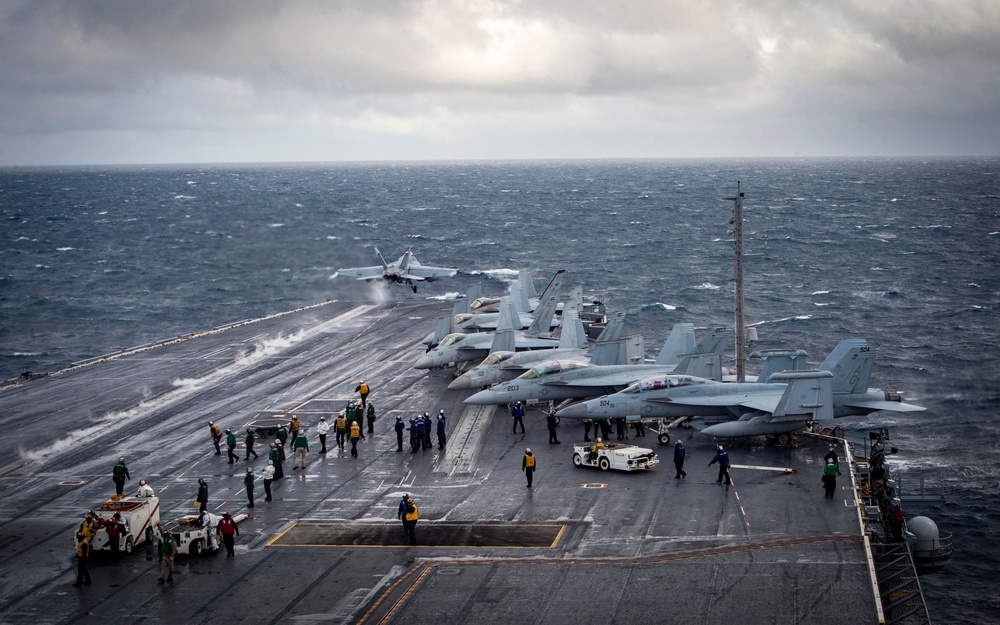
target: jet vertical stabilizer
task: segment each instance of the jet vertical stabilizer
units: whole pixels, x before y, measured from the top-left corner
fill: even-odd
[[[779,350],[775,351],[767,351],[755,352],[749,357],[764,359],[765,362],[763,367],[757,376],[756,382],[768,382],[771,375],[783,371],[800,371],[806,369],[806,358],[808,354],[802,350]]]
[[[655,361],[655,364],[667,365],[676,365],[680,362],[682,355],[694,353],[696,349],[694,329],[694,324],[690,323],[676,323],[672,328],[658,356]]]
[[[532,277],[527,271],[521,271],[519,273],[517,282],[521,284],[523,287],[527,297],[532,298],[537,298],[538,296]]]
[[[511,284],[511,292],[510,294],[515,308],[518,312],[529,313],[531,309],[528,297],[522,284],[517,283]]]
[[[721,375],[721,356],[729,345],[731,334],[728,328],[724,327],[718,327],[709,330],[702,338],[690,353],[686,354],[677,365],[674,370],[675,373],[687,373],[693,375],[689,370],[692,364],[694,357],[706,354],[713,355],[718,357],[720,377]],[[701,368],[705,367],[704,361],[702,361]],[[717,378],[712,378],[721,380],[721,377]],[[709,376],[699,376],[702,377],[711,377]]]
[[[513,310],[509,298],[503,297],[501,300],[498,325],[490,349],[490,353],[501,351],[515,351],[515,335],[512,317]]]
[[[554,290],[550,290],[545,296],[535,311],[535,317],[532,323],[525,332],[525,336],[538,336],[544,333],[548,333],[554,316],[557,305],[557,296]]]
[[[834,418],[832,382],[834,375],[828,371],[806,370],[808,371],[789,371],[772,374],[770,379],[774,382],[787,382],[785,391],[772,413],[775,420],[788,420],[787,417],[794,417],[798,420],[807,415],[810,420],[829,420]]]
[[[590,365],[615,365],[626,364],[620,360],[622,359],[621,349],[618,344],[622,334],[625,330],[625,313],[616,313],[608,322],[594,344],[594,350],[590,356]]]
[[[865,393],[868,389],[877,352],[877,348],[869,346],[865,339],[846,339],[841,340],[820,366],[820,370],[830,371],[834,375],[833,392],[838,393]]]
[[[558,348],[565,349],[585,349],[587,342],[586,332],[580,319],[578,312],[574,309],[569,309],[564,312],[560,328],[560,332]]]

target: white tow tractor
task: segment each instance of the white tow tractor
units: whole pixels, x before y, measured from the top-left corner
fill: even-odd
[[[105,526],[111,522],[115,513],[119,513],[126,530],[118,536],[120,550],[125,553],[130,553],[134,547],[148,540],[153,540],[154,528],[160,521],[159,497],[135,497],[118,495],[100,505],[95,511],[100,524],[90,542],[92,551],[110,552],[111,548],[108,534]]]
[[[573,445],[573,464],[577,466],[598,467],[605,471],[613,469],[627,471],[647,470],[660,462],[653,450],[632,445],[622,445],[611,443],[593,452],[591,445]]]
[[[217,523],[210,527],[196,525],[200,515],[185,515],[164,527],[164,531],[171,533],[177,544],[177,553],[196,556],[222,544],[221,537]]]
[[[178,547],[177,554],[197,556],[206,552],[212,553],[222,545],[222,539],[218,524],[222,517],[213,513],[210,525],[197,525],[199,515],[184,515],[163,529],[173,535]],[[232,520],[238,523],[249,517],[244,511],[232,516]]]

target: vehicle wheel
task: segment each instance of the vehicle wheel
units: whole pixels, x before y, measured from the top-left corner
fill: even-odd
[[[602,457],[599,461],[599,466],[601,470],[608,471],[610,468],[610,460],[606,457]]]
[[[665,432],[658,434],[658,439],[660,444],[665,445],[669,444],[671,438],[669,433]]]
[[[582,466],[583,462],[582,458],[580,454],[574,454],[573,459],[573,464],[578,467]]]
[[[133,547],[133,538],[130,536],[126,538],[124,548],[124,552],[127,554],[131,554]]]
[[[787,433],[777,435],[776,440],[778,445],[791,445],[791,434]]]
[[[196,540],[191,544],[190,549],[190,555],[197,556],[201,555],[203,549],[201,540]]]
[[[154,538],[154,533],[152,527],[148,527],[146,530],[145,535],[145,540],[149,542],[152,542]]]

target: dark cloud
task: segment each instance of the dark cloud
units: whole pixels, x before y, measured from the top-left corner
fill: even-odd
[[[588,0],[245,1],[7,0],[0,11],[0,163],[86,161],[109,162],[119,153],[144,161],[275,159],[400,158],[689,155],[694,145],[705,155],[733,156],[730,132],[750,128],[768,128],[770,148],[797,154],[829,154],[831,148],[865,153],[977,152],[1000,135],[1000,3],[981,1],[888,0],[882,3],[763,0],[758,2],[634,0],[616,3]],[[926,133],[923,143],[907,124],[930,124],[951,133]],[[609,127],[621,140],[608,143]]]

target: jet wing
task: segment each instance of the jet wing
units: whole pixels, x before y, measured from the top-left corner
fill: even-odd
[[[422,280],[435,279],[445,277],[452,277],[457,273],[458,269],[434,267],[423,265],[409,267],[404,277],[413,280]]]
[[[876,411],[881,410],[897,412],[913,412],[926,410],[926,408],[919,406],[896,401],[863,400],[861,401],[851,401],[845,402],[840,405],[871,411]]]
[[[774,394],[747,396],[740,398],[726,395],[674,397],[650,398],[649,401],[668,403],[679,405],[693,406],[740,407],[764,413],[772,413],[777,407],[781,399],[782,393]]]
[[[375,266],[373,267],[350,268],[338,269],[337,271],[337,275],[341,275],[359,280],[371,280],[383,277],[385,269],[380,266]]]
[[[631,377],[619,372],[615,374],[610,374],[560,381],[546,382],[546,384],[561,385],[568,385],[584,387],[625,387],[631,384],[641,377],[647,377],[652,374],[646,373],[647,374],[638,373]]]

